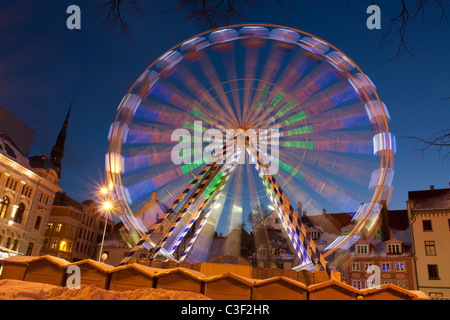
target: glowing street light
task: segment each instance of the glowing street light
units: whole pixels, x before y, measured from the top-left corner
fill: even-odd
[[[103,234],[100,251],[99,252],[98,261],[100,262],[102,258],[102,255],[105,237],[108,220],[108,215],[109,211],[113,209],[113,205],[110,199],[108,190],[106,187],[102,187],[100,191],[100,192],[103,196],[107,198],[103,203],[102,206],[103,210],[105,213],[104,218],[105,216],[105,224]]]

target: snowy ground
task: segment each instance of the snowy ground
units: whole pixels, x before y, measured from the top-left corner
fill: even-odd
[[[0,300],[210,300],[206,296],[186,291],[177,291],[147,288],[121,292],[117,291],[112,291],[100,289],[94,286],[81,285],[81,289],[69,289],[66,287],[53,286],[48,284],[28,282],[16,280],[0,280]]]

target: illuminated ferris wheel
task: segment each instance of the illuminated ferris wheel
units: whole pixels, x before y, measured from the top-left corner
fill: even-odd
[[[395,139],[388,129],[389,115],[385,105],[380,99],[372,82],[351,59],[327,42],[302,31],[275,25],[234,25],[199,34],[173,47],[156,60],[140,75],[122,101],[109,134],[109,151],[106,158],[108,177],[121,208],[121,219],[128,228],[138,233],[140,240],[120,264],[125,264],[142,245],[151,250],[151,260],[159,256],[174,261],[205,262],[213,235],[205,226],[212,225],[226,233],[246,221],[247,215],[264,206],[275,212],[295,253],[298,268],[316,267],[331,272],[329,264],[336,250],[346,250],[363,234],[374,230],[384,200],[388,202],[392,187]],[[295,207],[312,215],[323,211],[345,213],[351,216],[354,227],[347,235],[338,237],[321,251],[308,234]],[[157,241],[152,240],[152,235],[167,221],[169,226]],[[149,206],[157,193],[158,206]],[[181,241],[185,244],[179,254]]]

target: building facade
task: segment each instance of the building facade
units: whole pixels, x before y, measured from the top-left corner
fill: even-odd
[[[58,178],[55,170],[48,168],[33,167],[28,160],[15,145],[12,139],[0,131],[0,257],[4,258],[13,255],[38,255],[43,241],[46,226],[56,192],[62,190],[58,186]]]
[[[62,258],[73,262],[85,259],[91,259],[98,260],[99,253],[98,245],[102,240],[105,229],[105,223],[106,219],[98,209],[94,201],[88,200],[80,203],[69,197],[64,193],[57,192],[53,206],[46,228],[45,237],[40,255],[47,254]],[[114,227],[114,221],[108,218],[106,228],[106,235],[112,234]]]
[[[418,290],[422,291],[431,297],[441,297],[450,298],[450,189],[436,189],[431,185],[430,190],[412,191],[408,193],[407,209],[410,218],[415,250],[415,260],[417,272]]]

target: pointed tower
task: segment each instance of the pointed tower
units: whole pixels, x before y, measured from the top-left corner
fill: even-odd
[[[57,140],[51,151],[51,155],[50,159],[57,169],[58,176],[61,177],[61,170],[62,172],[61,162],[64,155],[64,146],[66,138],[69,119],[72,105],[72,102],[71,104],[66,117],[63,125],[58,135]]]

